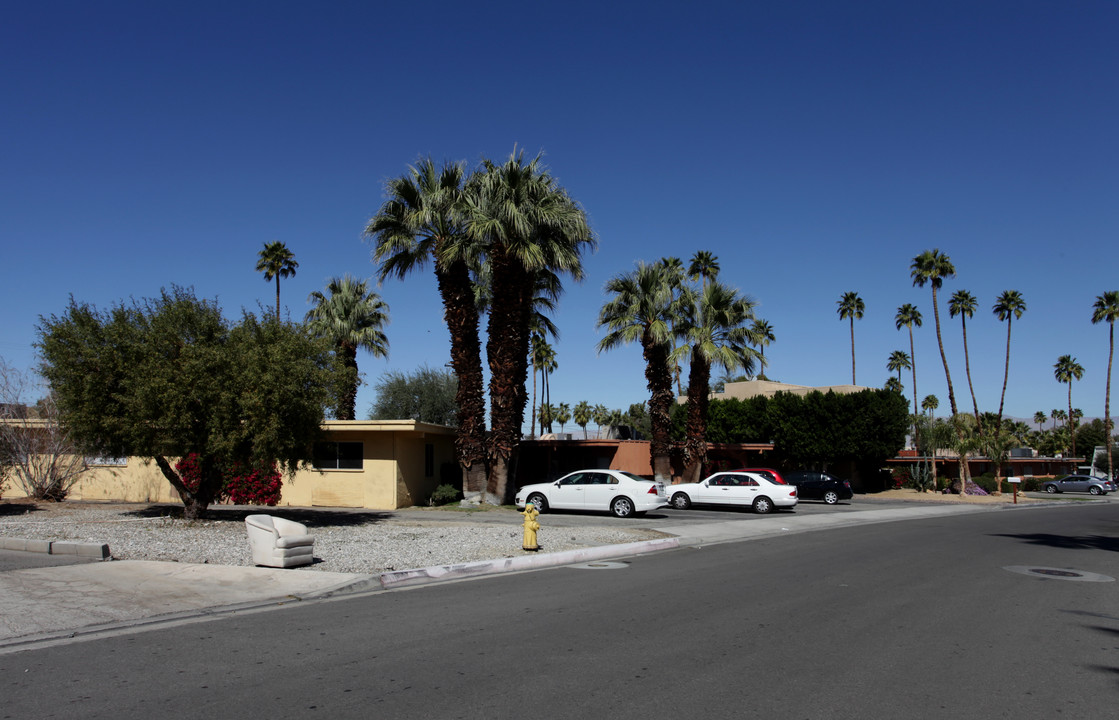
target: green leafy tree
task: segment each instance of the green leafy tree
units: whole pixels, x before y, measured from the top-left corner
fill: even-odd
[[[965,367],[969,390],[973,403],[973,412],[978,420],[979,413],[970,371],[970,363],[967,339],[966,320],[972,318],[978,306],[978,301],[968,290],[956,290],[950,298],[948,305],[951,318],[960,315],[963,337],[963,342],[965,361]]]
[[[1026,309],[1026,304],[1021,294],[1014,290],[1007,290],[999,295],[992,309],[998,320],[1007,322],[1007,345],[1003,385],[996,425],[996,432],[1001,428],[1005,395],[1009,372],[1009,363],[1012,320],[1021,318]]]
[[[303,463],[311,462],[313,443],[321,437],[324,410],[334,390],[335,365],[328,344],[309,335],[304,328],[272,319],[262,321],[247,312],[234,326],[225,320],[216,302],[197,300],[189,290],[174,288],[153,299],[118,305],[106,312],[72,300],[64,315],[40,319],[38,345],[43,360],[42,371],[58,403],[61,423],[70,429],[74,441],[88,453],[117,457],[134,456],[152,459],[182,499],[186,518],[197,518],[222,494],[224,469],[240,462],[244,467],[269,467],[277,460],[290,476]],[[188,486],[171,463],[193,453],[200,457],[199,481]]]
[[[430,158],[425,158],[403,175],[387,181],[385,187],[386,200],[365,228],[365,236],[374,243],[373,260],[379,267],[379,281],[393,276],[400,280],[432,263],[450,339],[451,367],[457,378],[456,405],[459,431],[455,443],[456,453],[463,475],[463,487],[467,500],[479,499],[486,488],[486,420],[478,310],[471,268],[479,263],[479,251],[466,229],[466,204],[463,198],[464,166],[451,162],[438,169]]]
[[[596,348],[601,352],[636,342],[641,345],[646,367],[645,375],[650,397],[648,404],[651,427],[650,450],[652,467],[656,479],[667,484],[671,477],[670,455],[671,451],[670,431],[671,423],[670,410],[674,402],[672,388],[671,353],[673,328],[681,313],[681,303],[670,275],[663,265],[639,263],[634,271],[614,277],[607,282],[605,290],[609,298],[600,310],[598,325],[608,331]]]
[[[376,357],[387,357],[389,342],[382,329],[388,322],[388,307],[376,292],[369,291],[368,282],[348,276],[329,280],[325,293],[313,291],[307,300],[313,304],[305,319],[309,330],[317,336],[326,339],[334,348],[341,365],[345,370],[345,381],[341,384],[335,406],[335,418],[342,420],[355,420],[356,395],[360,380],[357,359],[358,349],[364,349]]]
[[[270,281],[274,278],[276,282],[276,319],[280,319],[280,278],[294,277],[299,264],[294,260],[294,255],[283,242],[275,241],[269,243],[265,243],[263,249],[259,252],[256,270],[263,273],[265,281]]]
[[[410,419],[457,428],[457,377],[450,371],[433,369],[426,364],[411,372],[385,371],[374,386],[376,397],[370,411],[370,420]]]
[[[1112,364],[1114,352],[1114,325],[1119,316],[1119,291],[1107,291],[1097,297],[1093,306],[1092,323],[1097,324],[1105,321],[1109,326],[1109,353],[1105,389],[1104,420],[1107,426],[1107,434],[1110,438],[1113,433],[1113,423],[1110,413],[1110,387]],[[1107,442],[1108,478],[1114,478],[1113,454],[1112,449],[1113,443]]]
[[[914,350],[913,327],[922,327],[922,318],[921,314],[915,305],[907,303],[899,307],[895,316],[895,325],[898,330],[905,326],[908,330],[911,350],[910,351],[912,376],[913,410],[914,415],[918,415],[917,398],[916,369],[916,356]]]
[[[487,357],[490,370],[490,408],[491,430],[487,440],[488,471],[487,495],[501,503],[507,499],[509,461],[519,442],[527,399],[526,385],[528,368],[530,323],[538,274],[545,271],[579,280],[583,279],[582,254],[597,245],[583,210],[542,165],[540,156],[526,162],[522,153],[514,153],[501,165],[485,160],[482,171],[474,176],[465,191],[467,227],[471,237],[483,248],[491,273],[492,302],[488,322]]]
[[[1071,403],[1072,380],[1081,380],[1084,372],[1083,367],[1070,355],[1061,355],[1054,367],[1054,375],[1058,382],[1068,384],[1068,413],[1064,415],[1068,422],[1068,430],[1071,443],[1071,452],[1075,458],[1076,451],[1074,429],[1075,416]]]
[[[845,292],[837,303],[838,307],[837,309],[840,319],[849,319],[850,323],[850,328],[852,363],[852,384],[856,384],[855,363],[854,320],[863,318],[865,309],[865,302],[860,298],[856,292]]]

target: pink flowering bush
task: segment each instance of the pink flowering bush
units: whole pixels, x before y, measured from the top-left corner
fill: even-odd
[[[240,463],[236,463],[223,470],[223,486],[218,501],[227,499],[236,504],[244,504],[276,506],[281,498],[282,486],[282,477],[275,463],[266,468],[248,468]],[[202,464],[200,456],[196,453],[190,453],[176,463],[175,468],[186,488],[192,492],[197,492],[201,480]]]

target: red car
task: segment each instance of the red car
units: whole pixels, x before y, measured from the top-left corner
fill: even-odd
[[[770,468],[739,468],[729,472],[749,472],[759,474],[779,484],[788,484],[777,470]]]

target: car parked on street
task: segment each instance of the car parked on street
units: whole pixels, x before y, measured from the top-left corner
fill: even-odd
[[[737,468],[728,472],[747,472],[761,475],[766,478],[779,484],[787,484],[781,473],[774,469],[770,468]]]
[[[797,488],[771,479],[755,472],[730,471],[716,473],[697,483],[685,483],[670,487],[672,507],[679,509],[687,509],[693,505],[730,506],[751,507],[756,513],[765,514],[779,508],[795,508],[798,498]]]
[[[796,486],[798,490],[798,496],[800,500],[821,500],[827,504],[832,505],[836,504],[841,500],[847,500],[853,498],[853,492],[849,481],[840,479],[827,473],[811,471],[795,471],[785,473],[783,477],[788,484]]]
[[[1093,495],[1104,495],[1115,490],[1115,485],[1110,481],[1105,479],[1087,475],[1070,475],[1059,479],[1050,480],[1043,482],[1042,489],[1046,492],[1052,494],[1067,492],[1087,492]]]
[[[651,481],[625,471],[593,469],[572,472],[552,482],[527,485],[519,489],[515,498],[516,507],[523,510],[527,503],[531,503],[541,513],[553,510],[607,511],[620,518],[637,516],[654,509],[667,506],[669,502],[663,483]]]

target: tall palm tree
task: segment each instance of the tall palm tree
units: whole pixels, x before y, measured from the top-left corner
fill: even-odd
[[[1045,421],[1047,417],[1044,411],[1036,411],[1033,417],[1034,422],[1038,425],[1038,429],[1041,430]]]
[[[915,286],[923,287],[927,284],[931,285],[934,312],[934,321],[939,349],[947,381],[950,406],[952,415],[955,416],[958,412],[954,391],[942,339],[937,298],[938,291],[942,286],[944,279],[954,277],[956,271],[948,256],[937,249],[926,251],[915,257],[911,264],[911,276]]]
[[[573,409],[573,419],[576,424],[581,427],[584,433],[584,439],[587,439],[587,432],[586,427],[593,418],[593,411],[591,405],[586,401],[580,401]]]
[[[530,340],[530,362],[532,370],[532,381],[533,385],[532,398],[532,408],[530,426],[530,438],[535,436],[537,388],[537,378],[538,372],[542,377],[542,387],[547,373],[555,367],[555,352],[542,333],[532,333]],[[541,432],[544,433],[544,426],[543,419],[541,419]],[[549,398],[545,398],[546,403]]]
[[[688,275],[690,279],[694,280],[702,278],[702,285],[705,289],[707,282],[716,278],[720,269],[719,264],[715,255],[708,251],[697,251],[691,258],[688,270]]]
[[[602,430],[606,425],[610,411],[605,405],[600,403],[594,405],[592,408],[592,417],[598,429],[598,436],[601,440],[603,436]]]
[[[1013,290],[1006,290],[998,296],[992,310],[998,319],[1007,321],[1007,345],[1004,375],[1004,380],[996,424],[996,434],[1001,427],[1004,402],[1009,370],[1009,364],[1011,329],[1012,319],[1020,319],[1026,308],[1026,304],[1020,292]]]
[[[755,342],[748,323],[754,319],[755,301],[741,296],[735,289],[713,279],[697,291],[691,288],[684,294],[682,312],[678,327],[683,343],[680,349],[690,362],[684,454],[684,482],[698,482],[707,458],[706,427],[712,365],[720,366],[729,372],[741,368],[750,373],[759,355],[751,345]]]
[[[561,433],[563,433],[565,424],[571,419],[571,407],[566,403],[559,403],[556,409],[554,416],[555,421],[561,425]]]
[[[852,291],[844,293],[837,303],[838,306],[837,311],[841,319],[849,319],[850,323],[850,328],[852,363],[852,385],[856,384],[855,369],[855,349],[853,324],[855,319],[863,319],[865,308],[865,302],[858,296],[857,292]]]
[[[668,280],[674,293],[681,292],[686,284],[686,272],[682,261],[679,257],[670,256],[661,258],[660,263],[666,271]],[[670,354],[672,365],[672,371],[678,397],[684,393],[681,379],[682,371],[676,347],[677,333],[673,327]]]
[[[895,350],[889,356],[887,364],[887,369],[892,372],[896,371],[898,375],[897,379],[900,386],[901,380],[901,371],[904,369],[909,369],[912,367],[910,356],[902,350]]]
[[[966,373],[969,389],[973,403],[973,411],[977,421],[977,428],[979,427],[978,423],[979,413],[971,376],[966,327],[966,320],[972,318],[977,308],[977,300],[969,291],[961,289],[956,291],[950,298],[948,305],[951,317],[961,316]],[[983,429],[979,428],[980,434]]]
[[[753,335],[756,338],[755,343],[760,352],[759,371],[758,379],[766,380],[764,372],[767,362],[764,355],[765,349],[771,342],[775,341],[775,336],[771,324],[767,321],[763,319],[754,320],[752,327]]]
[[[347,275],[341,278],[332,278],[327,285],[327,294],[317,291],[312,292],[307,300],[314,304],[305,317],[311,333],[329,340],[335,347],[335,352],[348,374],[343,387],[339,391],[335,416],[341,420],[355,420],[356,393],[360,380],[358,372],[357,351],[363,348],[376,357],[388,357],[388,340],[382,329],[388,321],[388,307],[376,292],[370,291],[367,282]]]
[[[904,391],[904,386],[898,378],[891,376],[889,376],[884,384],[884,389],[894,391],[901,395]]]
[[[1068,383],[1068,405],[1069,409],[1066,417],[1068,421],[1068,427],[1071,440],[1071,447],[1072,457],[1076,456],[1075,437],[1073,426],[1075,416],[1071,402],[1071,393],[1072,381],[1081,379],[1084,372],[1083,367],[1070,355],[1061,355],[1054,367],[1054,375],[1058,382]]]
[[[280,317],[280,279],[295,276],[298,265],[294,258],[294,254],[281,242],[275,241],[269,243],[265,243],[263,249],[259,252],[256,270],[263,273],[265,281],[270,281],[275,277],[276,285],[276,316],[278,321]]]
[[[681,314],[682,307],[668,270],[661,264],[638,263],[635,270],[610,279],[604,287],[609,299],[601,308],[597,324],[608,331],[596,348],[600,352],[635,342],[640,343],[645,361],[645,375],[650,397],[648,405],[651,425],[650,453],[655,479],[667,484],[671,478],[670,455],[671,446],[670,435],[671,421],[669,413],[673,402],[671,362],[670,358],[673,329]]]
[[[918,415],[918,408],[916,376],[916,358],[914,350],[913,327],[922,327],[922,318],[921,314],[915,305],[907,303],[899,307],[895,316],[895,325],[898,330],[905,326],[908,330],[911,349],[910,354],[912,365],[912,377],[913,383],[912,387],[914,407],[914,415]]]
[[[466,232],[462,203],[464,168],[462,164],[449,163],[438,169],[430,158],[424,158],[402,176],[388,180],[384,186],[387,199],[365,228],[365,236],[374,242],[373,261],[379,265],[379,281],[390,277],[404,278],[414,270],[420,270],[432,262],[450,339],[451,367],[457,378],[456,404],[459,427],[455,442],[457,458],[463,474],[463,490],[467,501],[479,501],[485,490],[486,473],[485,454],[485,408],[478,313],[470,267],[478,264],[478,251]]]
[[[583,276],[581,253],[594,248],[595,240],[583,210],[543,166],[539,155],[526,163],[523,152],[514,152],[503,164],[483,160],[483,171],[475,176],[464,192],[466,223],[470,238],[482,246],[491,270],[492,304],[489,314],[486,353],[490,370],[490,409],[491,431],[486,444],[489,469],[486,492],[499,503],[507,500],[509,462],[519,442],[527,398],[526,386],[529,350],[529,330],[538,273],[546,271],[580,280]]]
[[[1108,478],[1115,478],[1112,453],[1113,422],[1110,413],[1110,385],[1112,365],[1114,350],[1114,325],[1119,316],[1119,291],[1107,291],[1097,297],[1093,307],[1092,323],[1107,322],[1109,326],[1109,355],[1105,389],[1105,408],[1104,417],[1108,463]]]
[[[928,412],[931,416],[939,406],[939,402],[936,396],[930,394],[923,399],[921,405],[922,409]]]

